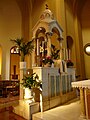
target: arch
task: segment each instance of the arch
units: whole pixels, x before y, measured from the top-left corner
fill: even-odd
[[[13,46],[10,50],[10,79],[19,79],[19,73],[20,75],[19,66],[18,64],[20,60],[19,51],[18,47],[17,46]]]
[[[73,42],[73,38],[71,36],[67,36],[66,39],[67,46],[68,54],[68,59],[71,60],[72,58],[72,52]]]
[[[19,50],[17,46],[13,46],[10,50],[10,53],[13,54],[14,53],[15,54],[19,54]]]
[[[37,31],[36,32],[36,39],[40,33],[46,34],[45,33],[46,31],[44,27],[39,27]]]
[[[58,29],[55,27],[53,29],[52,27],[52,32],[55,33],[60,37],[60,33]]]
[[[67,36],[66,40],[67,44],[67,48],[70,49],[72,49],[73,43],[73,38],[71,36]]]

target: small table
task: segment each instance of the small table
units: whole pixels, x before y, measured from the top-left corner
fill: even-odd
[[[88,94],[89,96],[88,98],[90,98],[90,85],[90,80],[84,80],[82,81],[72,82],[72,87],[77,88],[79,88],[80,92],[80,96],[81,106],[81,117],[85,119],[90,119],[89,110],[90,112],[90,106],[88,104],[87,97]]]

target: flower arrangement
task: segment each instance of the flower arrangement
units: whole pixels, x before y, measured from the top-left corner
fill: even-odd
[[[39,80],[39,76],[35,73],[34,73],[29,76],[24,76],[23,80],[22,78],[23,82],[24,83],[20,83],[24,86],[23,87],[31,89],[34,88],[41,88],[42,84],[43,83]]]
[[[53,58],[52,60],[51,56],[46,56],[42,61],[43,64],[47,64],[47,63],[51,65],[53,62],[54,64]]]
[[[74,64],[71,60],[67,60],[67,67],[74,66]]]

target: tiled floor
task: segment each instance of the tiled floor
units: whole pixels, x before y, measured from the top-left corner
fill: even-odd
[[[78,100],[79,101],[71,102],[69,103],[55,108],[44,112],[42,113],[37,113],[33,115],[33,120],[81,120],[80,117],[80,101]]]

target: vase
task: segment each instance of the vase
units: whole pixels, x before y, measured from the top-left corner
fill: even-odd
[[[67,66],[67,68],[73,68],[73,66]]]
[[[20,62],[20,69],[26,69],[26,62]]]
[[[51,64],[48,63],[43,66],[45,67],[51,67]]]
[[[26,88],[25,87],[25,92],[24,99],[32,99],[33,98],[33,94],[32,89]]]

